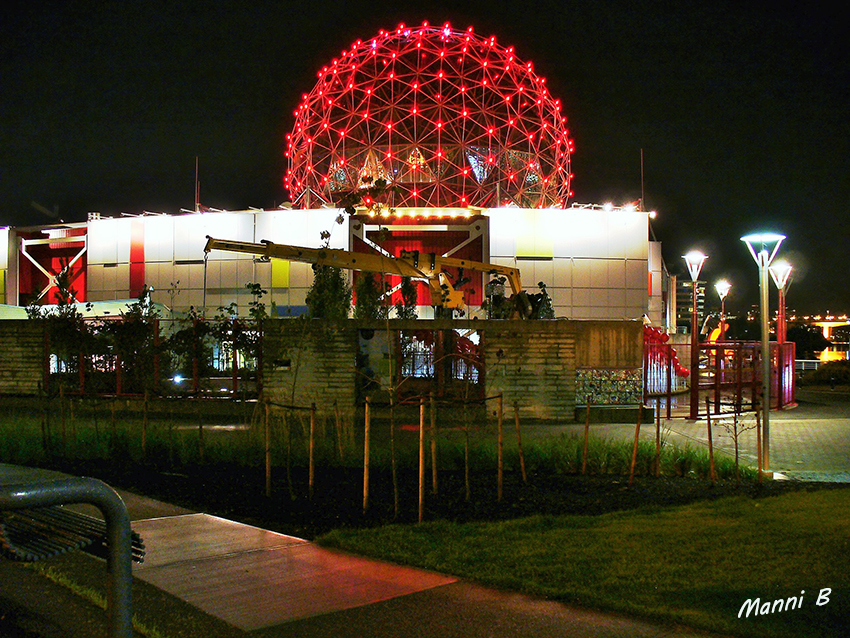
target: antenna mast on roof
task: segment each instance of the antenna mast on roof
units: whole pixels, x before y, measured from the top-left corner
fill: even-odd
[[[194,210],[196,213],[200,212],[200,185],[198,176],[199,172],[199,168],[198,155],[195,158],[195,195],[194,199],[195,201]]]

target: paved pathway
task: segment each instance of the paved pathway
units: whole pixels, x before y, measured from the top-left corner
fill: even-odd
[[[798,405],[782,411],[772,411],[770,415],[770,468],[779,479],[785,478],[808,481],[850,482],[850,393],[806,388],[798,390]],[[694,421],[686,420],[683,411],[679,417],[661,420],[661,438],[681,446],[708,447],[707,423],[705,418]],[[754,413],[742,415],[739,438],[739,457],[742,463],[757,468],[757,456]],[[712,436],[715,450],[734,458],[735,449],[731,417],[727,416],[719,420],[712,418]],[[635,424],[591,424],[591,435],[615,439],[633,440]],[[547,436],[556,431],[581,435],[584,428],[583,424],[570,424],[562,426],[532,426],[525,429],[530,436]],[[655,440],[655,423],[646,423],[641,428],[641,438]]]
[[[134,576],[257,638],[307,637],[314,638],[391,638],[505,638],[534,636],[538,638],[622,638],[704,638],[711,635],[676,626],[642,621],[482,587],[441,574],[384,563],[318,547],[306,541],[205,514],[198,513],[121,491],[136,530],[143,536],[147,552],[144,564],[134,566]],[[0,483],[62,478],[58,473],[0,464]],[[6,580],[0,583],[0,603],[11,594]]]

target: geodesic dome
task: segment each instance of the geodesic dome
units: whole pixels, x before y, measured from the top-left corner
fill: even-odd
[[[471,29],[456,32],[449,24],[437,28],[426,23],[419,27],[400,26],[365,42],[359,40],[318,73],[318,82],[297,108],[295,125],[287,140],[288,169],[284,180],[294,204],[303,208],[332,203],[383,178],[392,188],[386,204],[398,207],[493,207],[511,205],[525,208],[564,207],[570,195],[570,155],[573,149],[559,101],[550,96],[544,79],[534,74],[532,64],[520,61],[512,47],[502,48],[494,37],[480,38]]]

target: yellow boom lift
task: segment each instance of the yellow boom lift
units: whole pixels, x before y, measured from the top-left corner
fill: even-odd
[[[434,253],[421,254],[417,251],[403,251],[399,257],[326,248],[311,248],[280,244],[265,240],[259,243],[219,239],[208,236],[204,250],[206,254],[214,250],[242,253],[269,258],[274,258],[372,273],[381,273],[401,276],[428,282],[432,305],[439,308],[454,310],[464,307],[463,292],[454,288],[444,269],[453,268],[483,272],[504,277],[510,286],[519,316],[526,318],[531,314],[531,304],[522,288],[519,270],[511,267],[462,259],[444,257]]]

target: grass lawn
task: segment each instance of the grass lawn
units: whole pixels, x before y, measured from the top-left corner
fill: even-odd
[[[415,525],[396,525],[373,529],[334,531],[318,540],[324,545],[460,576],[487,585],[597,608],[680,622],[690,626],[744,636],[850,636],[850,488],[791,493],[763,499],[736,497],[666,509],[642,510],[594,516],[539,516],[494,523],[431,522]],[[737,618],[744,601],[758,597],[763,602],[797,597],[794,610]]]

